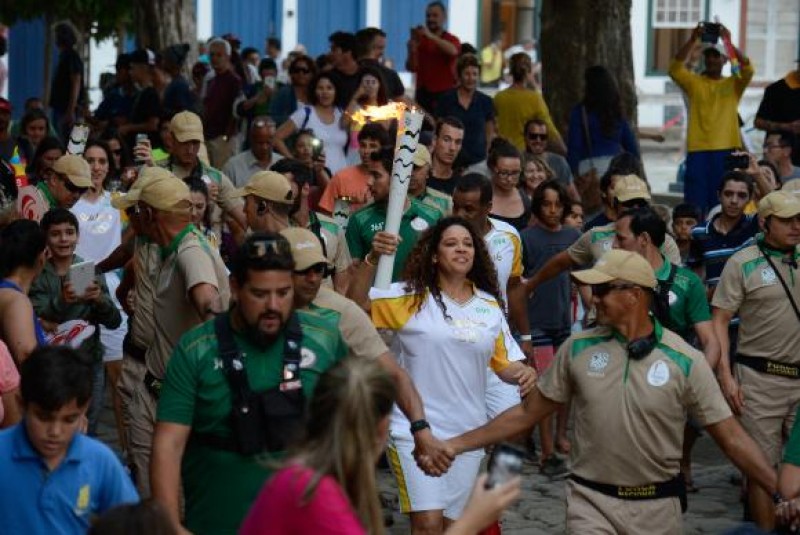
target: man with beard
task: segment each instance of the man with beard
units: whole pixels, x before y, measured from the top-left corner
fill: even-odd
[[[347,347],[333,317],[317,314],[297,314],[292,311],[294,294],[292,278],[295,266],[289,242],[282,236],[271,233],[255,233],[246,239],[234,258],[230,280],[234,303],[229,311],[187,333],[175,349],[165,379],[154,440],[151,473],[154,498],[165,507],[176,530],[181,532],[181,487],[185,501],[185,525],[193,533],[234,533],[272,470],[268,460],[281,456],[295,424],[302,420],[302,411],[279,421],[267,412],[278,400],[294,409],[310,396],[321,374],[347,355]],[[247,403],[257,421],[242,417],[241,404],[259,398],[259,405]]]

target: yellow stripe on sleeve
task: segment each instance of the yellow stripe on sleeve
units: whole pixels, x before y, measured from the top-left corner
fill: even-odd
[[[421,303],[415,305],[414,301],[415,295],[405,295],[401,296],[375,299],[371,301],[371,315],[373,323],[377,329],[386,329],[397,330],[401,329],[418,309]]]
[[[494,372],[500,372],[510,365],[510,362],[508,358],[508,351],[506,345],[504,331],[501,329],[495,341],[494,351],[489,364],[491,368]]]
[[[523,271],[522,258],[522,247],[521,242],[518,236],[510,233],[509,237],[513,245],[514,251],[512,263],[511,277],[517,277],[522,276]]]

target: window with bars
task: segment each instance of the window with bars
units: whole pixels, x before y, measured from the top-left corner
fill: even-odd
[[[670,61],[680,47],[684,43],[698,23],[704,20],[707,15],[707,0],[650,0],[649,7],[650,11],[649,26],[649,48],[647,58],[647,73],[652,74],[666,74],[668,70]]]

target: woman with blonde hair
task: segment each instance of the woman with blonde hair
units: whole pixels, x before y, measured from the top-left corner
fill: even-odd
[[[532,200],[536,188],[545,181],[555,178],[555,173],[543,156],[526,153],[525,152],[523,170],[519,186],[522,191],[528,198]]]
[[[265,485],[240,529],[240,535],[292,534],[339,535],[381,535],[385,532],[375,475],[375,465],[385,445],[389,428],[389,418],[397,396],[394,380],[376,360],[347,358],[329,370],[321,377],[309,406],[304,440],[296,447],[283,468]],[[477,489],[468,512],[460,523],[448,531],[448,535],[476,533],[496,518],[499,514],[519,493],[519,479],[491,490]]]

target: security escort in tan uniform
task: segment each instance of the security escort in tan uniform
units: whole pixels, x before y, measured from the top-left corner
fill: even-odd
[[[161,264],[154,284],[153,325],[153,338],[148,343],[145,355],[146,371],[143,380],[136,385],[131,402],[131,433],[136,435],[136,442],[142,444],[143,448],[134,448],[131,454],[137,467],[149,466],[149,450],[155,419],[156,406],[167,363],[180,337],[193,327],[212,317],[215,313],[227,309],[230,293],[226,268],[217,251],[208,244],[198,230],[191,224],[189,187],[166,169],[154,168],[147,171],[158,179],[146,182],[138,189],[133,189],[116,201],[119,207],[135,207],[140,211],[139,218],[149,238],[160,247]]]
[[[572,474],[567,484],[567,531],[571,533],[673,534],[682,532],[681,502],[686,488],[678,473],[686,411],[703,424],[722,450],[756,483],[775,493],[777,477],[760,449],[733,418],[704,356],[648,315],[657,281],[652,268],[644,258],[633,252],[612,249],[590,269],[572,274],[579,283],[591,285],[600,326],[571,336],[559,349],[554,363],[522,403],[479,428],[447,442],[457,454],[497,443],[533,426],[564,403],[571,403],[575,416],[575,438],[571,455]],[[426,469],[427,459],[420,460]]]
[[[163,164],[167,169],[180,179],[184,180],[191,177],[201,179],[209,187],[209,196],[211,200],[211,228],[217,236],[222,236],[223,216],[229,216],[245,230],[246,224],[241,200],[231,195],[235,187],[229,178],[219,170],[203,162],[198,156],[201,145],[204,139],[202,122],[199,116],[189,111],[184,111],[175,115],[170,122],[170,131],[174,141],[169,159]]]
[[[580,238],[566,250],[554,256],[530,279],[526,283],[526,287],[529,294],[535,291],[538,286],[562,272],[569,269],[592,266],[604,253],[612,249],[615,235],[615,222],[607,225],[593,228],[582,234]],[[616,181],[613,192],[615,209],[618,214],[622,214],[625,210],[650,205],[651,196],[647,184],[635,175],[620,176]],[[673,264],[680,265],[680,252],[673,238],[667,234],[662,250],[667,260]]]
[[[722,359],[717,370],[723,393],[744,427],[764,451],[773,466],[779,464],[784,444],[784,429],[790,429],[800,402],[800,319],[796,307],[800,302],[800,285],[798,267],[800,236],[800,200],[791,193],[776,190],[759,201],[758,213],[763,222],[763,235],[756,235],[756,243],[737,252],[726,263],[712,301],[714,330],[720,341],[722,355],[728,355],[730,345],[728,325],[736,313],[740,318],[738,345],[733,374],[728,359]],[[761,529],[770,530],[773,526],[773,505],[770,496],[754,485],[750,485],[748,495],[753,518]]]

